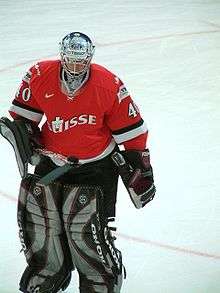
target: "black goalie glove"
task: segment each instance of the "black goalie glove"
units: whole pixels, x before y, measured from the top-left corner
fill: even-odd
[[[135,207],[139,209],[143,207],[154,198],[156,190],[154,183],[153,172],[152,168],[150,164],[150,157],[149,150],[147,149],[143,151],[133,150],[129,150],[118,152],[113,153],[112,158],[116,165],[118,166],[120,175],[125,186]]]
[[[0,120],[0,133],[12,146],[14,150],[16,158],[17,163],[21,177],[24,178],[27,176],[28,168],[28,162],[35,166],[39,161],[39,156],[34,153],[34,148],[39,146],[36,139],[38,135],[38,127],[32,124],[24,119],[11,121],[6,117],[2,117]]]

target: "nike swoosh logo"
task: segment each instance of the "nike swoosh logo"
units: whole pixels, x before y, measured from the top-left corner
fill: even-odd
[[[53,96],[54,96],[54,94],[50,94],[46,93],[45,96],[45,98],[49,98]]]

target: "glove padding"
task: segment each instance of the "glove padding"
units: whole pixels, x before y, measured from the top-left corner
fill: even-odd
[[[153,199],[156,191],[154,184],[153,171],[150,162],[150,157],[149,150],[147,149],[143,151],[135,150],[129,150],[113,153],[112,158],[116,165],[118,166],[120,175],[125,186],[130,196],[132,201],[136,208],[140,208],[144,207],[147,203]]]
[[[22,178],[26,177],[28,170],[28,163],[35,165],[39,162],[39,157],[36,156],[34,152],[34,147],[37,145],[34,139],[36,131],[35,127],[33,126],[25,120],[16,120],[12,121],[5,117],[0,118],[0,133],[12,146],[14,150],[20,174]]]

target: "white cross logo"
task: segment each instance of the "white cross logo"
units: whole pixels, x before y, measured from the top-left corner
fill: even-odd
[[[52,129],[55,133],[59,132],[63,132],[62,131],[63,122],[64,122],[60,117],[56,117],[54,121],[52,121]]]

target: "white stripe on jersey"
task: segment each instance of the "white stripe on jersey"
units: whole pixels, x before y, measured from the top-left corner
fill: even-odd
[[[142,125],[136,128],[122,134],[114,135],[113,136],[117,144],[120,144],[124,142],[132,139],[138,136],[147,132],[148,130],[148,129],[145,123],[142,124]]]
[[[64,156],[60,154],[49,151],[42,149],[37,149],[37,151],[45,156],[49,157],[53,162],[55,164],[58,166],[62,166],[67,163],[68,163],[67,157]],[[116,145],[115,141],[113,140],[112,140],[105,150],[102,153],[95,157],[93,157],[89,159],[81,159],[79,160],[79,164],[83,164],[92,162],[97,161],[104,158],[112,152]]]
[[[9,110],[10,111],[23,117],[36,122],[40,122],[43,116],[43,114],[37,113],[30,110],[27,110],[18,106],[14,105],[12,105]]]

